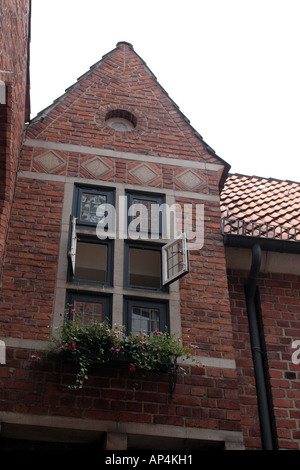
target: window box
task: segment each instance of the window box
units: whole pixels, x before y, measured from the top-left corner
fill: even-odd
[[[171,381],[171,393],[174,393],[177,368],[177,358],[184,356],[190,358],[194,357],[187,348],[182,346],[180,338],[155,330],[151,336],[142,332],[125,335],[125,326],[112,328],[107,321],[86,324],[76,318],[71,319],[69,310],[67,316],[54,341],[53,349],[59,353],[62,361],[68,360],[73,362],[77,367],[75,382],[70,388],[75,389],[82,388],[84,382],[88,377],[89,368],[94,364],[110,365],[126,364],[130,372],[138,370],[157,372],[168,371]]]

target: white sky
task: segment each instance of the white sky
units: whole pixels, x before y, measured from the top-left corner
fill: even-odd
[[[114,49],[118,41],[126,41],[132,44],[136,53],[140,55],[165,89],[194,127],[217,154],[231,165],[231,172],[290,180],[300,182],[300,141],[299,137],[300,121],[300,62],[299,58],[300,36],[300,0],[150,0],[32,0],[31,49],[31,117],[49,105],[105,54]]]

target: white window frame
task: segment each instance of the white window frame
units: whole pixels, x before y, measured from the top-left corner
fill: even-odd
[[[162,248],[162,285],[165,286],[170,284],[174,282],[189,272],[189,258],[186,233],[182,233],[180,236],[166,244]],[[182,269],[178,269],[178,271],[172,275],[168,275],[168,250],[172,247],[179,252],[181,252],[183,257],[183,264]]]

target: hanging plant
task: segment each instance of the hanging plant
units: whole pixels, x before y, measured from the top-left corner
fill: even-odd
[[[74,389],[82,388],[85,380],[87,380],[90,366],[94,364],[109,364],[116,361],[124,361],[131,372],[138,370],[157,371],[166,370],[176,372],[178,358],[190,359],[199,366],[199,362],[192,353],[196,346],[184,347],[180,338],[171,335],[167,332],[156,331],[150,336],[144,333],[125,335],[125,327],[117,325],[111,327],[108,322],[85,324],[78,320],[74,314],[74,320],[65,319],[62,326],[53,340],[51,349],[59,353],[63,358],[72,360],[78,367],[74,384],[68,387]]]

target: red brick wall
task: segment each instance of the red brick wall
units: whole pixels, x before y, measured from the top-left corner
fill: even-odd
[[[299,298],[300,277],[295,275],[272,273],[262,273],[259,277],[258,285],[260,293],[264,331],[268,360],[271,390],[278,444],[279,449],[300,449],[300,387],[299,382],[300,366],[292,363],[292,342],[300,339]],[[241,420],[246,446],[250,448],[260,448],[261,446],[256,393],[253,367],[244,292],[244,286],[247,281],[248,273],[241,271],[231,271],[229,273],[229,285],[234,335],[234,343],[238,369],[239,383],[239,393],[241,408]]]
[[[0,175],[1,182],[0,189],[0,270],[2,265],[2,260],[10,214],[11,203],[13,198],[16,174],[23,134],[26,110],[27,64],[28,30],[29,26],[28,22],[29,18],[29,0],[2,0],[1,5],[0,28],[1,28],[0,43],[1,56],[0,69],[0,80],[5,82],[7,91],[6,104],[0,105]]]
[[[78,418],[89,419],[158,424],[191,427],[214,430],[240,431],[239,414],[239,405],[237,397],[235,372],[213,368],[204,369],[192,367],[191,374],[188,366],[185,374],[179,372],[174,397],[170,396],[170,385],[168,375],[163,373],[130,372],[124,369],[100,367],[94,366],[83,390],[71,391],[66,387],[74,382],[74,367],[69,364],[63,365],[61,373],[59,372],[60,366],[57,360],[32,360],[31,355],[37,351],[9,349],[8,354],[9,367],[0,367],[0,410],[38,415],[74,417]]]
[[[58,183],[45,182],[19,178],[13,207],[2,280],[2,288],[0,298],[0,306],[1,336],[28,339],[48,340],[51,332],[53,305],[61,225],[60,227],[63,196],[63,185]]]

